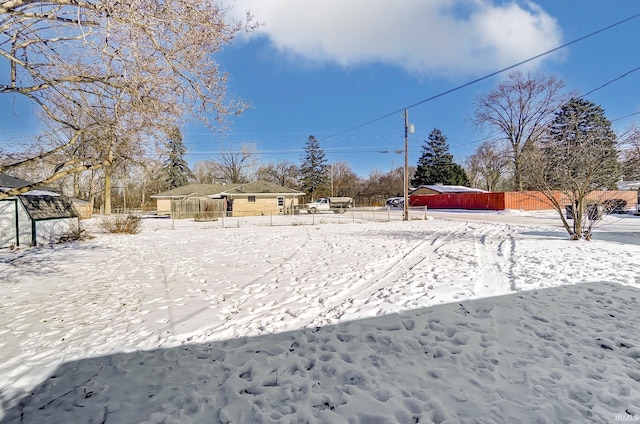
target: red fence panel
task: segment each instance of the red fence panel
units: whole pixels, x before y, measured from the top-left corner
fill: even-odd
[[[431,209],[457,209],[480,210],[502,210],[506,209],[527,210],[548,210],[553,209],[552,203],[540,192],[524,192],[468,193],[455,193],[432,195],[410,195],[408,204],[413,207],[421,207],[426,206]],[[603,203],[609,200],[617,199],[624,200],[627,209],[635,209],[637,204],[637,191],[594,191],[587,196],[587,202]],[[552,192],[554,198],[563,206],[570,203],[561,192]]]
[[[481,210],[504,210],[505,206],[504,193],[453,193],[449,194],[429,195],[420,196],[412,195],[409,198],[409,205],[415,207],[426,206],[431,209],[458,209]]]

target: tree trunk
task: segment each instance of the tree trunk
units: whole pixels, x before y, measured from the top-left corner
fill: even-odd
[[[111,171],[109,168],[105,168],[105,177],[104,192],[103,196],[104,198],[104,215],[111,215]]]
[[[109,216],[112,212],[111,203],[111,190],[112,170],[113,152],[111,148],[108,153],[108,159],[105,165],[104,169],[105,175],[104,198],[104,214]]]
[[[519,192],[523,191],[522,170],[521,156],[518,154],[514,154],[514,189]]]

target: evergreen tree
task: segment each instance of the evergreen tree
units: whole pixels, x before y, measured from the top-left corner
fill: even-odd
[[[593,225],[599,218],[596,205],[589,205],[589,194],[595,190],[614,189],[620,176],[620,169],[616,144],[616,135],[611,128],[611,123],[605,116],[602,108],[586,100],[574,98],[558,111],[547,132],[526,162],[528,185],[542,192],[559,214],[563,224],[572,239],[591,238]],[[572,219],[565,218],[564,211],[569,210]],[[561,201],[556,194],[559,190],[562,194]]]
[[[454,162],[453,161],[448,171],[448,175],[446,180],[446,184],[452,185],[465,186],[470,186],[470,182],[467,176],[465,169],[460,165]]]
[[[305,145],[304,149],[305,153],[301,158],[302,162],[300,168],[300,178],[301,188],[306,192],[310,194],[312,198],[319,188],[328,185],[328,168],[324,150],[321,149],[319,142],[314,135],[310,135]]]
[[[418,161],[417,168],[414,177],[411,181],[411,185],[415,187],[422,185],[440,183],[448,185],[469,185],[469,181],[463,168],[459,165],[453,162],[453,157],[448,151],[449,149],[446,138],[439,129],[434,128],[423,146],[422,154]]]
[[[602,108],[589,101],[582,99],[571,99],[557,114],[550,127],[549,136],[542,144],[542,153],[548,165],[546,173],[550,185],[558,189],[572,188],[576,185],[583,185],[593,190],[598,189],[615,189],[620,170],[616,145],[616,136],[611,127],[611,123],[605,116]]]
[[[179,128],[173,128],[167,133],[168,137],[167,146],[169,151],[168,158],[164,161],[162,169],[165,176],[165,182],[169,189],[180,187],[186,185],[194,176],[187,163],[183,158],[187,150],[183,143],[183,138]]]

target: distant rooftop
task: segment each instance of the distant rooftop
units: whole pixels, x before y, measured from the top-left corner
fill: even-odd
[[[33,184],[31,182],[18,178],[13,177],[7,174],[0,173],[0,188],[17,188],[24,187],[28,185]]]
[[[421,188],[425,188],[441,193],[482,193],[486,191],[480,189],[476,189],[464,186],[452,185],[441,185],[436,184],[432,185],[422,185],[416,188],[417,189]]]
[[[205,196],[210,196],[219,194],[224,191],[237,186],[239,184],[190,184],[150,196],[153,198],[169,198],[186,196],[194,194],[197,194]]]

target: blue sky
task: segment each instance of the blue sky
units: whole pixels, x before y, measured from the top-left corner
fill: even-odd
[[[214,59],[230,74],[229,92],[252,105],[242,116],[234,118],[224,137],[211,134],[204,128],[191,123],[183,128],[189,163],[215,158],[220,151],[239,148],[244,144],[254,147],[262,162],[289,161],[299,163],[307,137],[312,134],[318,138],[329,162],[346,161],[358,175],[365,177],[373,170],[387,171],[403,164],[403,154],[393,153],[403,149],[404,108],[593,32],[640,12],[640,4],[635,0],[600,1],[596,0],[549,0],[530,2],[505,2],[484,0],[314,0],[225,0],[240,17],[248,9],[263,26],[254,33],[237,39]],[[584,94],[640,66],[640,18],[639,17],[518,68],[524,72],[537,70],[564,78],[568,88]],[[424,141],[434,127],[444,132],[457,162],[462,164],[484,138],[473,127],[474,98],[492,90],[507,72],[409,109],[409,119],[416,129],[409,142],[409,165],[416,165]],[[620,118],[640,111],[640,71],[636,71],[586,97],[603,108],[619,133],[640,122],[640,114],[624,119]],[[1,99],[5,111],[0,122],[0,140],[18,140],[27,136],[35,125],[26,108],[19,105],[10,113],[6,99]]]

